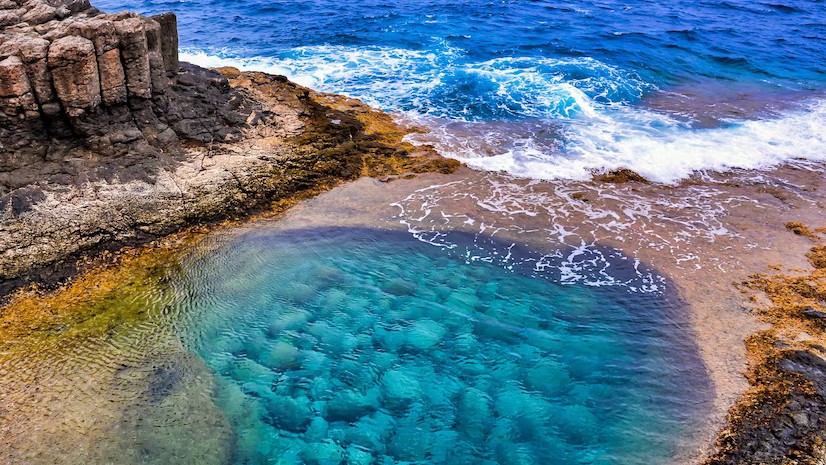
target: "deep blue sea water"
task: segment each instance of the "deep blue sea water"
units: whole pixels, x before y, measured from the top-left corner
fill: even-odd
[[[421,464],[538,465],[597,464],[650,465],[670,462],[710,408],[710,384],[696,348],[683,305],[670,292],[631,294],[613,288],[558,284],[553,271],[528,265],[541,255],[517,246],[503,247],[518,265],[508,268],[483,261],[470,262],[404,234],[362,229],[335,228],[283,231],[262,230],[242,236],[185,265],[173,287],[178,297],[168,313],[181,319],[176,326],[186,345],[202,357],[217,378],[216,402],[232,426],[236,439],[232,464]],[[476,237],[455,235],[455,241],[470,247]],[[615,267],[633,266],[620,260]]]
[[[532,178],[587,178],[592,171],[629,167],[656,181],[673,182],[702,169],[764,168],[796,158],[826,160],[826,2],[807,0],[777,0],[559,1],[415,0],[403,2],[367,0],[338,1],[234,0],[104,0],[95,3],[107,11],[130,9],[148,13],[171,11],[178,13],[184,58],[203,65],[232,65],[282,74],[315,88],[351,95],[434,129],[421,141],[434,143],[445,153],[482,169],[502,170]]]

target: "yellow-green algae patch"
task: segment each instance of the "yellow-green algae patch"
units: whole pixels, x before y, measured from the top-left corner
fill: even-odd
[[[770,266],[770,272],[752,275],[742,282],[742,291],[748,294],[752,309],[771,327],[750,337],[746,342],[749,366],[747,377],[751,386],[729,413],[727,427],[718,435],[717,450],[705,464],[820,464],[826,451],[823,434],[826,418],[826,296],[826,247],[817,244],[807,255],[814,269],[782,271],[779,266]],[[791,222],[785,226],[792,232],[819,243],[821,228],[813,230],[799,222]]]
[[[61,289],[47,293],[36,289],[20,290],[0,311],[0,455],[9,463],[103,463],[122,464],[145,463],[226,463],[230,453],[231,434],[227,421],[206,395],[213,390],[211,376],[201,360],[187,352],[171,329],[154,323],[170,297],[164,285],[177,270],[185,250],[199,242],[204,234],[190,231],[138,249],[129,250],[96,264]],[[194,440],[200,447],[189,447]]]
[[[0,310],[0,431],[0,456],[9,458],[9,463],[104,463],[119,464],[152,463],[160,464],[177,463],[219,464],[229,461],[234,436],[223,414],[213,403],[213,377],[201,359],[186,351],[168,320],[159,316],[173,297],[167,286],[181,268],[182,260],[193,253],[207,253],[212,242],[204,240],[209,232],[240,224],[240,219],[205,227],[191,228],[137,248],[126,248],[113,255],[103,255],[83,265],[84,271],[58,289],[49,291],[32,287],[16,292]],[[277,218],[298,202],[321,192],[330,186],[320,185],[274,202],[251,220]]]
[[[171,272],[177,268],[181,254],[190,246],[197,242],[201,235],[189,232],[176,235],[141,248],[124,250],[110,260],[104,255],[84,273],[76,277],[72,282],[56,291],[44,292],[35,287],[22,290],[12,295],[8,303],[0,309],[0,347],[6,349],[25,340],[47,337],[79,337],[106,333],[125,323],[146,317],[149,303],[153,307],[161,306],[165,295],[161,286]],[[138,300],[134,296],[155,296],[157,301]]]

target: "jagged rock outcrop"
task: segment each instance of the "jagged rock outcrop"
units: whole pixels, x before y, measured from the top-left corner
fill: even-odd
[[[180,141],[193,140],[204,142],[237,140],[249,113],[239,114],[241,96],[228,96],[230,89],[220,78],[198,95],[190,91],[205,76],[190,68],[182,68],[178,60],[177,24],[174,14],[168,13],[150,18],[130,13],[106,14],[94,8],[85,0],[0,0],[0,134],[0,150],[8,154],[0,165],[0,174],[46,162],[56,153],[70,150],[78,145],[109,156],[139,153],[152,157],[163,151],[176,151]],[[238,102],[228,107],[225,103],[233,99]]]
[[[220,73],[178,61],[177,19],[170,13],[149,18],[129,13],[105,14],[90,6],[87,0],[0,0],[0,295],[29,281],[54,282],[74,271],[76,262],[99,251],[150,240],[193,224],[235,216],[298,192],[367,174],[386,175],[404,171],[453,170],[458,163],[442,161],[432,152],[401,143],[404,132],[386,115],[358,102],[313,92],[278,76],[224,69]],[[427,156],[406,158],[415,151]]]

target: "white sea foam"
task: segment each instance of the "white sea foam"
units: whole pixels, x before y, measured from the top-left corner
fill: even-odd
[[[826,100],[817,100],[769,119],[728,122],[725,128],[693,129],[685,121],[629,103],[653,88],[618,69],[589,58],[503,58],[468,64],[461,50],[446,47],[438,52],[375,47],[312,46],[289,50],[276,57],[234,58],[230,52],[210,54],[197,50],[183,50],[182,59],[206,66],[230,66],[285,75],[299,84],[353,96],[431,128],[431,134],[412,136],[411,141],[434,144],[444,155],[456,158],[477,169],[507,172],[517,176],[536,179],[588,179],[595,172],[625,168],[633,170],[653,181],[672,184],[704,170],[765,169],[786,163],[826,161]]]
[[[518,176],[539,179],[588,179],[594,171],[607,171],[620,168],[628,168],[653,181],[665,183],[674,183],[699,171],[726,171],[732,169],[767,169],[786,163],[802,161],[826,162],[826,101],[815,101],[798,110],[789,112],[773,119],[736,122],[727,127],[710,129],[693,129],[666,116],[639,109],[624,108],[619,111],[602,111],[587,119],[573,121],[564,128],[562,148],[556,151],[531,139],[519,146],[510,148],[492,156],[480,156],[465,144],[463,149],[456,150],[448,143],[439,147],[448,155],[457,158],[478,169],[507,172]]]

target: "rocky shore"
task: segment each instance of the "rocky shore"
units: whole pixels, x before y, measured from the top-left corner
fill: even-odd
[[[459,163],[441,158],[427,147],[415,147],[402,141],[405,131],[388,116],[355,100],[314,92],[278,76],[227,69],[209,70],[178,61],[176,20],[173,14],[146,17],[130,13],[104,14],[84,0],[0,0],[0,297],[29,283],[53,285],[76,273],[83,260],[126,245],[145,243],[188,227],[243,216],[294,196],[319,191],[365,175],[388,179],[423,171],[454,172]],[[561,201],[555,221],[585,230],[584,239],[621,248],[650,262],[673,259],[660,268],[678,279],[682,291],[700,312],[698,327],[718,325],[727,318],[745,320],[720,270],[691,275],[679,263],[703,252],[720,257],[738,250],[734,271],[754,270],[772,258],[792,260],[789,272],[756,274],[740,282],[761,322],[772,325],[748,338],[746,354],[740,355],[743,326],[700,342],[710,360],[724,360],[711,368],[725,410],[739,397],[713,450],[702,459],[709,464],[823,463],[826,425],[826,354],[823,231],[789,228],[813,241],[808,263],[785,256],[786,238],[773,235],[777,225],[763,220],[768,210],[779,217],[822,218],[822,194],[795,191],[794,183],[770,185],[724,182],[714,185],[716,203],[729,205],[746,198],[763,205],[743,202],[719,223],[755,242],[744,248],[732,238],[715,238],[707,246],[693,229],[681,230],[673,224],[694,224],[706,219],[644,224],[631,217],[620,241],[608,226],[596,224],[589,214],[599,207],[618,216],[648,199],[667,218],[681,218],[689,198],[699,198],[689,182],[677,188],[648,185],[632,172],[621,172],[584,184],[551,186],[537,198]],[[0,330],[15,329],[15,338],[32,329],[31,320],[50,328],[52,313],[43,315],[41,301],[0,310]],[[661,237],[691,237],[665,251],[649,248],[653,230]],[[75,301],[101,289],[102,279],[80,280],[80,290],[67,291]],[[748,358],[748,390],[738,373],[740,358]],[[822,177],[796,174],[806,178],[798,185],[822,186]],[[113,288],[125,275],[117,274],[105,284]],[[725,387],[726,377],[737,377],[736,387]],[[138,259],[135,271],[149,269]],[[58,297],[54,312],[64,304]],[[480,208],[477,202],[461,209]]]
[[[54,282],[73,271],[79,259],[94,252],[150,240],[190,225],[233,217],[306,189],[330,185],[365,174],[388,175],[403,171],[452,170],[459,164],[439,159],[434,153],[401,143],[404,132],[386,116],[356,101],[319,94],[277,76],[226,69],[221,73],[178,62],[176,18],[170,13],[149,18],[129,13],[106,15],[85,2],[72,0],[13,2],[0,2],[0,248],[0,294],[27,282]]]

